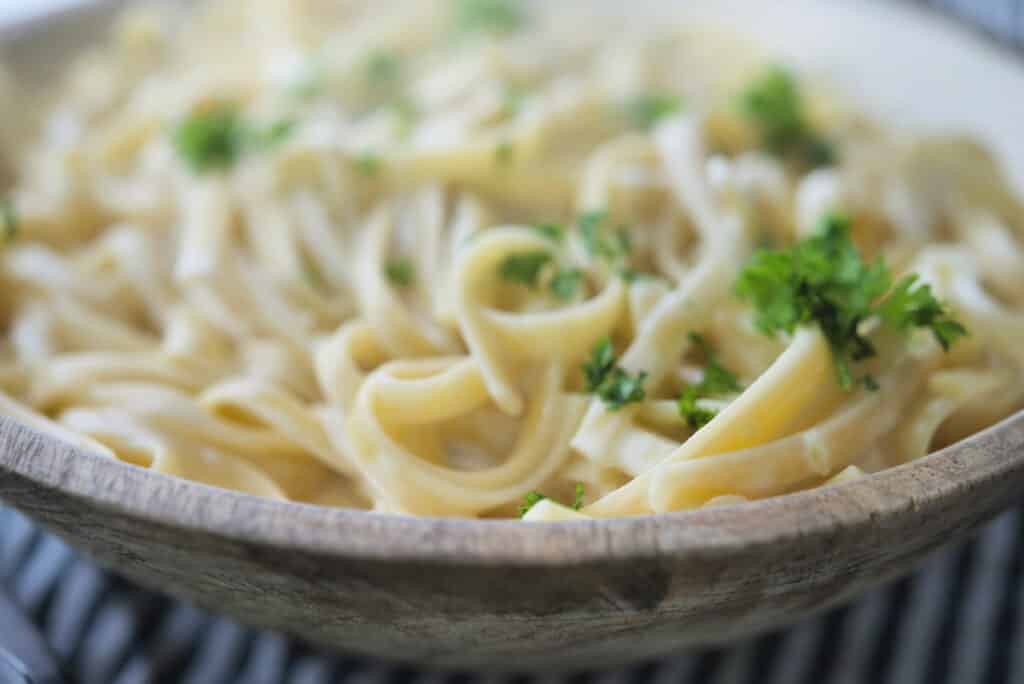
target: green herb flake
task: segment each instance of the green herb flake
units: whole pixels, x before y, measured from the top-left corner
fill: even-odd
[[[609,410],[615,411],[630,403],[641,402],[645,397],[645,391],[643,386],[648,374],[642,371],[633,376],[620,367],[615,367],[605,382],[598,390],[597,394]]]
[[[798,85],[792,73],[782,67],[774,66],[768,69],[740,95],[740,109],[760,130],[765,146],[777,156],[796,156],[813,167],[835,164],[836,158],[834,146],[815,132],[808,121]]]
[[[297,122],[291,118],[285,118],[276,122],[266,129],[261,131],[255,131],[251,133],[251,141],[250,143],[253,148],[266,151],[274,148],[286,142],[294,133],[298,126]]]
[[[601,210],[582,213],[578,218],[577,222],[585,250],[592,258],[602,258],[609,261],[615,261],[623,259],[632,252],[632,242],[627,231],[623,228],[612,229],[609,224],[609,217],[608,212]]]
[[[504,91],[502,108],[504,115],[511,118],[517,116],[522,110],[528,95],[526,90],[515,85],[507,85]]]
[[[563,225],[550,223],[531,226],[535,231],[545,238],[553,242],[558,243],[563,242],[565,235],[565,229]]]
[[[407,259],[395,259],[388,262],[385,267],[385,274],[387,278],[394,286],[404,288],[412,285],[415,280],[415,270],[413,264]]]
[[[9,242],[17,238],[20,226],[20,221],[13,202],[8,198],[0,198],[0,238],[4,242]]]
[[[549,287],[553,295],[559,299],[565,301],[573,300],[579,290],[584,278],[583,272],[578,269],[565,269],[559,271],[552,280]]]
[[[508,34],[518,31],[526,25],[527,15],[521,0],[456,0],[455,13],[455,24],[458,33],[467,34],[487,33],[492,34]]]
[[[504,258],[499,267],[500,276],[505,280],[519,283],[531,288],[537,288],[541,272],[547,265],[553,261],[553,257],[550,252],[543,250],[512,253]]]
[[[574,500],[572,505],[572,509],[578,511],[583,507],[583,501],[585,494],[585,488],[582,482],[575,485],[574,496]]]
[[[969,334],[964,326],[952,318],[944,305],[934,297],[929,284],[916,284],[919,276],[912,274],[899,281],[878,308],[879,315],[887,323],[900,330],[906,330],[912,327],[928,328],[946,352],[961,338]]]
[[[535,505],[542,501],[547,499],[548,497],[537,491],[531,491],[524,496],[524,503],[519,508],[519,512],[521,517],[525,516]]]
[[[515,159],[515,147],[512,143],[505,141],[500,143],[496,146],[494,155],[496,164],[503,167],[511,166]]]
[[[225,105],[200,114],[195,114],[179,124],[173,131],[173,143],[178,153],[195,173],[201,174],[213,171],[225,171],[231,169],[248,151],[266,152],[283,143],[294,133],[298,124],[294,119],[281,119],[263,130],[247,124],[236,107]]]
[[[378,49],[370,53],[366,60],[366,80],[372,86],[378,88],[384,88],[392,86],[400,80],[402,72],[402,63],[400,59],[395,53],[382,49]]]
[[[849,236],[849,220],[841,214],[829,214],[823,218],[817,234],[784,251],[757,252],[741,273],[736,286],[738,296],[753,303],[757,327],[768,336],[783,332],[792,333],[798,325],[817,324],[831,345],[841,386],[850,390],[854,384],[851,363],[877,356],[876,349],[861,331],[862,323],[876,316],[898,330],[921,327],[930,329],[945,350],[968,333],[964,327],[951,318],[926,285],[914,286],[917,276],[907,276],[893,289],[891,274],[883,260],[866,263]]]
[[[382,160],[378,155],[368,152],[359,155],[352,160],[353,166],[358,173],[364,176],[371,178],[378,176],[382,170],[383,164]]]
[[[610,338],[606,337],[597,342],[592,350],[590,359],[582,367],[586,381],[586,392],[595,393],[603,383],[608,375],[615,366],[615,350]]]
[[[234,166],[243,154],[248,134],[239,112],[235,106],[221,106],[202,113],[194,114],[178,125],[173,132],[173,142],[178,153],[196,173],[226,170]]]
[[[683,108],[683,99],[678,96],[662,94],[647,94],[634,97],[626,101],[622,106],[623,113],[627,121],[633,128],[644,131],[649,131],[661,120],[680,112]]]
[[[410,137],[419,120],[420,114],[419,108],[412,99],[404,98],[400,98],[390,103],[388,106],[394,113],[398,121],[397,130],[398,137],[404,140]]]
[[[524,496],[524,502],[519,508],[519,512],[521,517],[526,515],[534,506],[544,500],[549,500],[549,497],[537,491],[531,491]],[[585,493],[585,487],[583,483],[576,483],[574,490],[574,499],[571,505],[562,504],[554,502],[577,511],[582,510]]]
[[[658,278],[655,274],[630,268],[627,268],[620,270],[619,275],[625,282],[631,284],[640,281],[652,280]]]
[[[678,401],[678,409],[681,416],[694,429],[699,429],[709,422],[717,415],[716,411],[699,406],[698,400],[708,398],[718,398],[741,392],[742,388],[735,375],[719,363],[717,356],[705,339],[697,333],[692,332],[688,334],[692,343],[701,350],[706,362],[701,381],[684,389]]]
[[[582,367],[586,382],[586,392],[597,394],[611,411],[619,410],[627,404],[642,401],[645,397],[644,383],[648,373],[641,371],[634,375],[616,365],[614,346],[609,338],[603,338],[592,348],[591,357]]]

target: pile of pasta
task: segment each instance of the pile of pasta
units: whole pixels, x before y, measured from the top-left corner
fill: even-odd
[[[708,31],[611,25],[567,2],[530,13],[521,3],[498,0],[375,2],[250,0],[209,5],[181,17],[159,9],[123,15],[107,42],[75,60],[53,93],[35,99],[0,77],[0,96],[26,115],[1,123],[4,245],[0,250],[0,412],[93,452],[162,473],[271,498],[410,515],[564,519],[641,515],[754,500],[847,479],[913,460],[1001,420],[1024,405],[1024,211],[987,151],[967,139],[921,137],[878,127],[813,77],[770,65],[740,40]],[[851,322],[833,328],[820,300],[773,332],[770,318],[792,303],[757,290],[752,270],[820,253],[827,278],[916,274],[906,292],[869,292]],[[905,331],[884,325],[886,304],[903,295]],[[793,298],[807,293],[778,281]]]

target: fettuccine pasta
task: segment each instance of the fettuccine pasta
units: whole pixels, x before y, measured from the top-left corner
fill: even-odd
[[[739,39],[703,29],[604,25],[581,4],[488,0],[326,1],[247,0],[209,3],[183,17],[166,10],[132,11],[117,23],[107,43],[78,58],[53,94],[42,97],[1,77],[0,166],[0,413],[104,456],[167,474],[270,498],[402,514],[564,520],[640,515],[745,502],[842,482],[922,457],[1024,408],[1024,210],[986,151],[972,141],[892,132],[861,115],[826,83],[776,64]]]

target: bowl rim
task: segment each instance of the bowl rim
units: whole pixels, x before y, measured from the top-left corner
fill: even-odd
[[[577,521],[538,522],[407,516],[273,500],[178,478],[112,459],[31,428],[7,416],[0,416],[0,492],[18,478],[48,493],[60,493],[123,517],[243,543],[337,558],[417,562],[446,565],[545,567],[683,557],[722,558],[793,540],[826,542],[836,534],[872,525],[883,518],[944,508],[943,502],[984,490],[987,483],[1024,473],[1024,409],[993,426],[918,460],[847,482],[741,504],[654,515]]]
[[[112,459],[45,434],[7,416],[0,416],[0,491],[29,483],[37,491],[60,493],[124,517],[242,543],[339,558],[449,565],[551,567],[685,556],[719,558],[794,539],[826,541],[840,531],[867,527],[883,517],[930,508],[940,509],[944,500],[983,488],[985,484],[1024,470],[1024,409],[991,427],[919,460],[847,482],[742,504],[655,515],[579,521],[536,522],[405,516],[273,500],[178,478]],[[918,5],[878,2],[872,5],[887,5],[910,16],[942,20],[965,41],[987,44],[997,58],[1020,65],[1019,54],[981,28],[963,25],[943,12]],[[132,0],[77,1],[72,5],[38,14],[0,29],[0,44],[19,31],[36,30],[53,20],[109,10]]]

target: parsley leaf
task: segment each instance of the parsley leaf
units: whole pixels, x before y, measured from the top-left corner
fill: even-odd
[[[386,50],[379,49],[370,53],[366,60],[366,80],[372,86],[382,88],[389,87],[395,84],[401,78],[401,62],[397,55]]]
[[[583,280],[584,276],[583,272],[578,269],[563,269],[558,272],[551,281],[550,286],[550,290],[558,299],[565,300],[571,300],[576,294]]]
[[[524,516],[537,504],[542,501],[550,498],[545,495],[536,491],[531,491],[524,496],[525,503],[519,506],[520,517]],[[574,491],[574,499],[572,505],[560,504],[578,512],[583,506],[583,500],[585,493],[585,488],[583,483],[576,483]]]
[[[951,319],[927,286],[913,287],[916,277],[904,278],[894,289],[888,267],[880,258],[867,264],[849,236],[849,220],[841,214],[828,214],[822,221],[817,234],[784,251],[759,251],[741,273],[736,286],[738,296],[753,303],[755,310],[755,323],[764,334],[771,335],[781,331],[791,333],[800,325],[816,323],[832,347],[841,386],[850,390],[854,382],[849,363],[874,357],[877,353],[869,339],[861,333],[861,323],[876,316],[901,331],[915,326],[931,328],[940,343],[947,348],[967,332],[960,324]],[[888,291],[890,296],[876,304]]]
[[[578,483],[575,485],[574,496],[574,500],[572,505],[572,509],[577,511],[581,509],[583,505],[583,500],[585,493],[585,489],[583,483]]]
[[[697,403],[699,399],[719,397],[739,392],[743,389],[734,374],[719,363],[716,355],[704,338],[696,332],[690,332],[689,337],[692,343],[702,351],[707,363],[701,382],[684,389],[678,401],[678,408],[681,415],[693,429],[699,429],[715,417],[718,412],[701,407]]]
[[[173,143],[178,153],[196,173],[227,170],[234,166],[247,151],[266,151],[284,142],[296,130],[297,124],[293,119],[283,119],[264,129],[257,129],[245,122],[237,108],[230,105],[223,105],[205,112],[192,115],[177,126],[173,133]]]
[[[500,166],[510,166],[513,162],[515,158],[515,147],[511,142],[503,141],[496,146],[494,154],[495,162]]]
[[[366,177],[376,177],[380,172],[383,164],[381,158],[375,154],[367,152],[355,157],[352,161],[353,166],[357,172]]]
[[[649,131],[662,119],[677,113],[683,109],[683,100],[679,96],[660,94],[647,94],[634,97],[626,101],[623,106],[623,114],[632,127],[644,131]]]
[[[541,493],[536,491],[530,491],[524,497],[525,504],[520,505],[519,509],[520,517],[524,516],[538,503],[548,498],[548,497]]]
[[[965,327],[950,317],[944,305],[935,298],[929,284],[920,284],[915,287],[918,278],[917,274],[911,274],[899,281],[891,292],[879,306],[878,312],[884,321],[898,329],[905,330],[911,327],[921,327],[930,329],[942,348],[947,351],[961,338],[968,334]]]
[[[627,404],[641,401],[646,397],[643,385],[648,373],[641,371],[634,376],[616,365],[614,348],[609,338],[603,338],[593,348],[590,359],[582,367],[586,381],[586,392],[597,394],[611,411],[619,410]]]
[[[531,288],[537,287],[540,274],[543,268],[553,260],[552,254],[544,250],[536,250],[509,254],[504,258],[499,267],[499,273],[503,279],[514,282],[518,282]]]
[[[769,68],[740,95],[740,109],[760,130],[765,146],[776,155],[797,157],[814,167],[834,164],[836,155],[834,147],[813,130],[808,120],[796,80],[790,72],[782,67],[775,66]]]
[[[237,108],[230,106],[221,106],[206,112],[193,115],[178,125],[173,134],[174,144],[179,154],[196,173],[229,169],[238,161],[242,154],[246,138],[245,127]]]
[[[457,30],[464,34],[482,33],[503,34],[515,32],[525,26],[527,18],[524,8],[519,0],[457,0],[455,17]]]
[[[609,410],[615,411],[630,403],[641,402],[645,397],[645,391],[643,386],[648,374],[642,370],[633,377],[621,367],[615,367],[600,388],[598,388],[597,394],[603,401]]]
[[[582,367],[586,380],[586,392],[591,393],[596,392],[603,383],[615,365],[615,350],[610,338],[606,337],[597,342],[592,350],[590,359]]]
[[[633,283],[642,280],[648,280],[658,278],[655,274],[630,268],[626,268],[619,271],[619,276],[627,283]]]
[[[19,231],[19,218],[13,203],[9,198],[0,198],[0,241],[7,242],[14,240],[17,236]]]
[[[394,259],[387,263],[385,269],[385,274],[388,280],[394,285],[398,287],[408,287],[415,281],[415,270],[413,264],[407,259]]]
[[[513,84],[505,86],[503,97],[503,114],[507,117],[513,117],[518,115],[522,110],[525,102],[528,96],[528,92],[523,88]]]
[[[285,142],[295,131],[298,124],[294,119],[286,118],[277,121],[265,130],[257,130],[249,129],[248,138],[248,143],[253,149],[264,150],[269,150]]]
[[[585,250],[593,258],[603,258],[610,261],[620,260],[628,256],[632,250],[632,243],[627,231],[621,227],[616,230],[611,230],[608,221],[609,216],[606,211],[599,210],[582,213],[577,220]]]
[[[556,243],[560,243],[564,240],[565,230],[563,226],[558,224],[541,224],[533,226],[533,229],[544,237]]]

